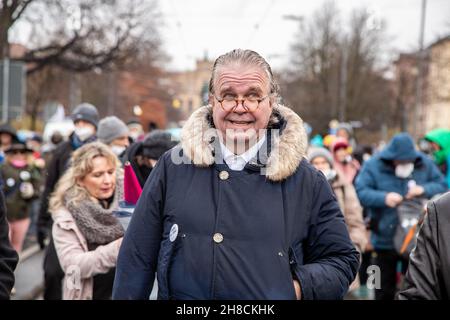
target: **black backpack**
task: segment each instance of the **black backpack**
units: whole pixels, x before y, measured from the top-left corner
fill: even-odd
[[[425,206],[428,200],[424,198],[414,198],[412,199],[405,199],[397,208],[398,223],[394,237],[394,245],[395,249],[399,255],[408,260],[410,252],[415,248],[418,233],[425,214]]]

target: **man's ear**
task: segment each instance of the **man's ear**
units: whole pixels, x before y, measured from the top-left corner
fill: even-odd
[[[272,95],[271,95],[269,99],[269,104],[272,109],[273,107],[276,103],[276,97]]]
[[[214,100],[214,96],[211,94],[209,94],[208,99],[208,104],[212,106],[213,106]]]

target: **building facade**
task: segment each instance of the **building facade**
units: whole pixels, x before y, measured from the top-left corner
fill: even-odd
[[[196,66],[194,70],[179,72],[172,72],[169,77],[171,83],[171,87],[173,91],[173,107],[180,109],[186,119],[193,111],[194,111],[206,103],[207,99],[209,82],[214,62],[205,57],[204,59],[196,61]]]
[[[395,77],[396,87],[397,107],[402,115],[402,129],[412,132],[416,132],[418,137],[422,136],[429,131],[438,128],[450,128],[450,35],[436,41],[426,48],[423,57],[423,63],[422,100],[416,109],[418,87],[417,82],[419,71],[419,52],[400,54],[395,63]]]

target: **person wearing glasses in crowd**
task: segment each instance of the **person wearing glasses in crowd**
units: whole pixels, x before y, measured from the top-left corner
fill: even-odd
[[[40,192],[41,177],[39,169],[33,165],[32,154],[34,152],[23,143],[16,142],[5,150],[6,160],[0,169],[4,182],[3,189],[7,211],[7,219],[9,223],[10,233],[10,240],[13,247],[19,254],[22,250],[22,247],[31,221],[30,217],[31,211],[31,202],[39,196]]]
[[[148,299],[157,273],[158,299],[342,299],[359,268],[359,256],[351,241],[339,206],[325,177],[311,166],[305,158],[307,139],[302,119],[290,109],[278,103],[278,89],[269,64],[256,51],[236,49],[221,56],[215,61],[209,87],[209,105],[200,108],[191,115],[182,130],[180,145],[165,153],[156,164],[144,188],[121,246],[118,259],[113,292],[113,299]]]

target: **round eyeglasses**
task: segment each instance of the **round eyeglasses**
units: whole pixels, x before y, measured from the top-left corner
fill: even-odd
[[[249,112],[253,112],[257,110],[259,106],[259,104],[270,96],[271,95],[267,95],[267,96],[261,98],[257,97],[247,97],[243,99],[239,99],[232,96],[225,96],[225,97],[221,99],[215,96],[214,95],[215,98],[220,104],[223,110],[228,112],[232,112],[238,105],[241,101],[243,107]]]

